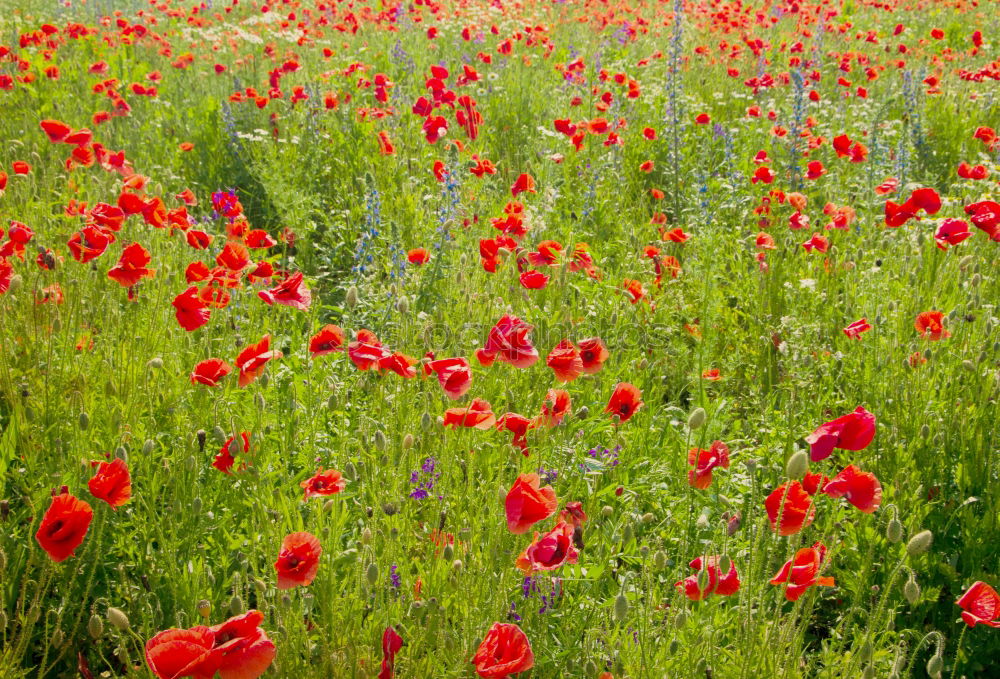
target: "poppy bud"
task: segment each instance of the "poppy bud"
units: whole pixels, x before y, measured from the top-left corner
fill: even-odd
[[[324,503],[323,507],[323,511],[328,513],[334,509],[336,505],[335,499],[329,499]]]
[[[933,353],[931,349],[930,348],[926,348],[923,353],[923,357],[927,360],[929,360],[933,357]]]
[[[199,429],[196,433],[196,437],[198,444],[199,448],[199,452],[204,452],[204,449],[206,441],[206,433],[203,429]]]
[[[976,368],[974,363],[970,360],[963,360],[962,365],[967,371],[971,372],[975,372]]]
[[[372,533],[369,527],[365,527],[361,535],[361,542],[363,545],[367,545],[371,543],[372,539]]]
[[[229,453],[234,456],[240,453],[241,449],[241,441],[240,437],[233,437],[233,440],[229,442],[228,451]]]
[[[698,519],[696,521],[696,525],[699,530],[705,530],[709,528],[710,524],[707,515],[703,513],[699,515]]]
[[[399,313],[404,314],[408,313],[409,306],[408,301],[406,297],[400,297],[396,305],[396,309]]]
[[[668,649],[670,655],[676,654],[676,653],[679,648],[679,641],[675,638],[673,638],[670,643]]]
[[[613,508],[606,505],[602,507],[601,513],[603,518],[609,518],[613,513]]]
[[[719,561],[718,567],[720,572],[724,574],[729,572],[732,565],[732,559],[727,555],[723,555]]]
[[[61,629],[57,628],[52,633],[50,640],[52,647],[57,648],[61,646],[65,640],[65,636]]]
[[[127,449],[122,446],[118,446],[114,452],[114,456],[116,459],[120,459],[127,462]]]
[[[581,419],[586,418],[589,414],[589,409],[587,406],[583,406],[578,409],[575,415],[576,417]]]
[[[457,559],[452,562],[452,569],[456,572],[461,572],[464,565],[462,561]]]
[[[873,648],[871,642],[867,642],[862,645],[858,652],[858,656],[862,662],[866,663],[870,661],[872,657],[873,653]]]
[[[144,443],[142,450],[143,456],[149,456],[153,451],[155,446],[155,442],[151,439],[147,439]]]
[[[379,570],[378,566],[375,562],[371,562],[368,566],[366,570],[365,576],[367,581],[369,585],[374,587],[378,581],[379,575]]]
[[[103,634],[104,629],[103,620],[97,615],[93,613],[88,622],[87,629],[92,638],[96,640],[100,639]]]
[[[651,523],[655,520],[655,515],[651,512],[646,512],[641,518],[642,523],[646,524]]]
[[[352,285],[348,290],[345,297],[345,304],[349,309],[353,309],[357,305],[358,301],[358,292],[357,287]]]
[[[287,608],[291,606],[292,601],[290,596],[287,592],[282,594],[280,601],[282,607]]]
[[[807,453],[803,450],[799,450],[792,455],[788,460],[786,464],[786,476],[790,479],[802,479],[809,469],[809,462]]]
[[[927,673],[931,679],[939,679],[942,675],[944,661],[942,656],[937,652],[935,655],[931,657],[926,666]]]
[[[114,627],[123,632],[128,630],[130,625],[128,617],[122,610],[110,606],[107,611],[107,616],[108,620]]]
[[[912,557],[918,556],[928,551],[933,541],[933,536],[932,532],[928,530],[924,530],[914,535],[909,541],[906,548],[908,555]]]
[[[385,435],[381,430],[376,430],[376,431],[373,437],[373,444],[376,450],[382,451],[386,449],[387,441]]]
[[[229,607],[230,615],[234,616],[241,614],[244,610],[244,606],[243,601],[239,594],[234,594],[229,603]]]
[[[414,438],[412,434],[409,433],[404,436],[402,443],[403,450],[408,450],[412,448],[414,444]]]
[[[23,277],[19,274],[14,274],[10,279],[8,285],[8,289],[10,293],[15,293],[21,288],[23,283]]]
[[[625,525],[622,531],[622,543],[625,544],[629,543],[633,537],[633,529],[631,523]]]
[[[696,430],[703,426],[707,418],[707,414],[704,408],[698,407],[690,413],[687,424],[690,430]]]
[[[969,254],[962,257],[959,262],[959,266],[960,270],[964,271],[973,264],[975,259],[974,255]]]
[[[919,584],[917,583],[913,574],[911,573],[910,577],[904,585],[903,590],[904,596],[911,605],[915,605],[918,601],[920,597],[921,591]]]
[[[886,526],[886,536],[887,540],[893,543],[897,543],[902,539],[903,525],[897,518],[893,517]]]
[[[442,555],[445,560],[449,561],[453,560],[454,556],[454,548],[452,544],[448,543],[444,547],[442,551]]]
[[[221,445],[226,442],[227,437],[223,429],[219,426],[215,426],[212,431],[213,438],[214,438],[217,444]]]
[[[667,560],[667,556],[665,552],[661,550],[654,553],[653,560],[654,567],[661,570],[666,567]]]
[[[81,430],[88,430],[90,421],[89,416],[86,411],[81,411],[79,415],[78,423]]]
[[[353,463],[349,461],[345,464],[344,469],[344,476],[347,480],[352,481],[356,481],[358,477],[358,473],[357,469]]]
[[[682,627],[686,622],[688,617],[688,613],[684,610],[678,611],[675,621],[678,627]]]
[[[975,273],[970,279],[969,284],[973,287],[977,287],[981,282],[981,276],[979,273]]]
[[[710,580],[710,575],[707,569],[703,569],[698,572],[697,577],[697,586],[700,592],[705,592],[708,588]]]
[[[256,407],[260,410],[264,410],[266,407],[266,402],[262,394],[259,391],[255,396],[255,403]],[[260,382],[263,387],[267,387],[269,381],[268,374],[264,373],[260,378]]]
[[[626,619],[628,613],[629,605],[628,600],[624,593],[620,593],[615,599],[613,609],[613,614],[615,621],[621,623]]]
[[[158,357],[154,357],[147,362],[147,368],[154,370],[160,370],[163,366],[163,362],[162,358]]]
[[[593,659],[589,659],[584,663],[583,667],[584,677],[598,677],[599,667]]]
[[[868,665],[863,671],[861,675],[862,679],[874,679],[876,675],[875,674],[875,670],[872,665]]]
[[[930,435],[930,426],[924,423],[921,427],[920,432],[921,437],[927,439]]]
[[[188,456],[185,461],[185,466],[188,471],[194,471],[197,465],[197,460],[192,456]]]
[[[201,513],[202,507],[202,501],[200,496],[196,496],[192,501],[192,509],[193,513],[197,515]]]
[[[429,430],[432,424],[432,419],[430,413],[425,411],[421,417],[421,426],[423,430]]]

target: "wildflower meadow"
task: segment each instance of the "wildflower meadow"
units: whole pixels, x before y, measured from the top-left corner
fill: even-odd
[[[0,679],[143,678],[827,679],[1000,678],[1000,1],[969,0],[0,0]]]

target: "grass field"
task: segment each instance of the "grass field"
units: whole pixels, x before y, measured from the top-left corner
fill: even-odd
[[[1000,429],[1000,136],[1000,5],[994,0],[567,2],[456,1],[11,2],[0,3],[0,678],[175,677],[657,679],[1000,677]]]

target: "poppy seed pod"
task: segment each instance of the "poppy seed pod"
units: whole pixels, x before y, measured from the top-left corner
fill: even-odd
[[[696,430],[703,426],[707,418],[707,414],[704,408],[698,407],[691,412],[688,418],[687,424],[690,430]]]
[[[808,454],[803,450],[799,450],[792,455],[787,461],[785,470],[786,476],[790,479],[802,479],[808,471],[809,467],[809,463]]]
[[[103,621],[100,616],[93,614],[88,621],[87,629],[92,638],[96,640],[100,639],[103,635],[104,628]]]
[[[624,621],[628,615],[629,605],[628,600],[624,593],[620,593],[615,599],[613,609],[613,614],[615,621],[620,623]]]
[[[108,622],[120,631],[128,631],[130,624],[128,617],[122,610],[112,607],[108,607],[107,614]]]
[[[933,536],[932,532],[928,530],[924,530],[914,535],[907,544],[906,548],[908,556],[915,557],[921,555],[928,551],[933,541]]]

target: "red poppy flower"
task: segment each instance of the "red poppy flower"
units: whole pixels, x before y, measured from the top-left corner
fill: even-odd
[[[969,230],[969,224],[963,220],[950,218],[944,220],[937,230],[934,236],[937,247],[942,250],[946,250],[951,246],[956,245],[971,237],[972,233]]]
[[[422,265],[428,262],[430,258],[428,251],[424,248],[417,248],[407,251],[407,258],[410,263],[417,265]]]
[[[694,465],[694,469],[688,471],[688,482],[691,487],[699,489],[705,489],[709,487],[712,481],[712,470],[717,467],[729,468],[729,448],[722,442],[717,440],[713,442],[708,450],[693,448],[688,452],[688,465]]]
[[[583,374],[583,364],[579,351],[570,340],[564,339],[552,349],[546,360],[546,364],[553,369],[556,379],[561,382],[571,382]]]
[[[297,586],[307,586],[313,582],[319,567],[319,561],[322,554],[322,548],[318,539],[313,535],[307,532],[296,532],[286,536],[282,542],[278,558],[274,565],[277,573],[276,589],[283,590],[291,589]]]
[[[111,507],[116,508],[127,503],[131,496],[131,483],[129,471],[124,460],[116,458],[110,462],[100,461],[92,462],[92,466],[97,466],[97,471],[88,483],[88,488],[93,496],[108,503]]]
[[[539,487],[540,479],[536,473],[519,475],[506,497],[505,507],[508,529],[515,534],[521,534],[527,532],[534,524],[546,519],[556,512],[558,505],[555,491],[551,486]]]
[[[74,551],[82,544],[93,516],[93,511],[89,504],[65,492],[52,498],[51,504],[43,517],[35,537],[39,544],[54,562],[59,563],[72,556]]]
[[[806,472],[802,480],[802,487],[810,496],[814,496],[829,481],[828,477],[820,473]]]
[[[233,443],[237,440],[235,436],[230,436],[220,448],[218,453],[213,460],[212,466],[225,474],[231,474],[231,470],[235,462],[234,452],[239,452],[241,447],[243,455],[250,452],[250,436],[248,432],[242,432],[240,435],[240,443]],[[240,470],[245,469],[247,465],[245,463],[240,466]]]
[[[545,289],[550,277],[538,271],[533,269],[524,272],[518,277],[523,288],[532,290],[537,289]]]
[[[102,255],[110,243],[114,242],[114,236],[95,226],[87,225],[80,231],[73,234],[67,244],[74,259],[82,263],[88,262]]]
[[[535,180],[530,174],[522,173],[518,177],[511,189],[512,196],[516,196],[520,193],[525,192],[536,193],[535,188]]]
[[[556,570],[566,563],[573,564],[577,562],[579,553],[573,543],[574,528],[572,524],[560,521],[553,529],[540,537],[536,532],[533,541],[520,555],[516,560],[515,564],[527,577],[542,571],[552,571]]]
[[[276,303],[303,311],[308,310],[311,304],[311,291],[304,285],[302,272],[296,272],[287,278],[272,289],[259,291],[258,296],[269,305]]]
[[[568,502],[565,507],[559,514],[558,521],[568,523],[575,527],[580,527],[588,518],[582,506],[582,502]]]
[[[282,351],[270,350],[270,335],[265,335],[258,343],[252,344],[243,350],[237,357],[235,363],[240,372],[238,384],[241,388],[247,386],[258,378],[269,361],[283,356]]]
[[[273,247],[279,243],[263,229],[255,229],[248,232],[244,238],[244,244],[251,249],[265,249]]]
[[[601,339],[595,337],[581,340],[578,345],[580,357],[584,373],[589,374],[597,374],[602,368],[604,363],[609,357],[609,352]]]
[[[713,594],[724,596],[731,596],[737,592],[741,584],[734,562],[730,561],[730,566],[726,573],[722,573],[719,564],[721,557],[717,555],[698,557],[689,563],[689,567],[695,570],[695,574],[675,583],[675,588],[693,601],[702,600]],[[707,571],[708,578],[703,590],[698,584],[701,570]]]
[[[534,657],[526,635],[517,625],[496,622],[491,627],[472,660],[476,667],[477,674],[484,679],[503,679],[509,675],[524,672],[532,668],[534,663]]]
[[[756,169],[751,179],[752,183],[756,184],[756,183],[761,182],[766,184],[770,184],[774,181],[776,177],[769,167],[762,165]]]
[[[344,335],[341,328],[332,324],[327,324],[310,339],[309,350],[311,354],[312,358],[338,351],[344,350]]]
[[[149,253],[140,243],[133,243],[124,249],[118,262],[108,273],[108,277],[117,282],[124,287],[130,287],[135,285],[144,278],[152,278],[155,272],[145,267],[152,260]]]
[[[844,334],[848,337],[852,339],[860,340],[862,333],[869,331],[871,328],[866,319],[862,318],[852,323],[843,329]]]
[[[695,118],[695,123],[700,125],[704,125],[709,123],[711,119],[709,114],[703,112],[698,114]]]
[[[384,630],[381,643],[382,647],[383,657],[379,674],[377,675],[378,679],[392,679],[396,655],[402,647],[403,643],[403,639],[395,630],[391,625]]]
[[[209,247],[214,237],[206,232],[198,229],[190,229],[185,234],[186,241],[190,247],[197,250],[206,249]]]
[[[860,405],[855,411],[846,415],[823,424],[806,437],[805,441],[810,444],[810,456],[813,461],[819,461],[830,456],[834,448],[853,451],[859,451],[865,449],[874,438],[876,426],[876,417]]]
[[[472,375],[469,363],[465,358],[458,357],[431,361],[427,364],[427,368],[433,373],[437,373],[437,378],[447,397],[452,400],[457,400],[471,389]]]
[[[231,372],[232,367],[222,359],[216,358],[209,358],[198,363],[190,376],[191,384],[201,384],[211,387],[218,387],[220,381]]]
[[[300,487],[304,489],[304,501],[315,497],[328,496],[342,492],[346,486],[346,480],[342,478],[341,473],[334,469],[328,469],[324,471],[319,471],[312,477],[300,483]]]
[[[628,295],[632,304],[636,304],[645,297],[646,291],[640,281],[632,279],[623,279],[622,287]]]
[[[192,286],[175,298],[172,303],[175,308],[175,316],[178,322],[186,331],[191,332],[206,324],[210,317],[210,312],[204,301],[200,298],[198,287]]]
[[[152,637],[145,645],[145,657],[152,673],[159,679],[178,679],[182,677],[194,677],[198,679],[209,679],[218,673],[221,679],[256,679],[264,673],[272,662],[276,652],[274,644],[259,626],[263,619],[263,613],[253,610],[211,627],[198,626],[188,629],[168,629]]]
[[[823,577],[819,576],[826,554],[826,548],[821,542],[817,542],[812,547],[799,549],[792,560],[786,562],[769,584],[778,584],[787,583],[785,594],[786,599],[790,601],[797,601],[810,586],[834,586],[835,582],[833,577]]]
[[[377,369],[391,371],[405,378],[412,378],[416,377],[416,371],[414,367],[416,360],[399,352],[393,352],[379,358],[377,362]]]
[[[914,325],[915,329],[919,332],[922,338],[926,340],[936,341],[950,337],[951,333],[943,327],[943,323],[944,317],[942,312],[938,311],[927,311],[921,313],[916,317]]]
[[[517,413],[507,412],[496,420],[496,428],[500,431],[510,431],[513,435],[512,445],[520,450],[524,456],[529,456],[529,452],[526,437],[527,431],[537,426],[534,421]]]
[[[31,170],[31,166],[27,162],[23,161],[15,161],[11,164],[15,175],[25,175],[29,174]]]
[[[226,244],[216,259],[217,264],[231,271],[241,271],[250,264],[250,257],[249,250],[241,243],[231,241]]]
[[[376,366],[379,360],[391,354],[383,345],[374,333],[366,329],[362,329],[357,332],[355,341],[350,342],[348,346],[348,356],[357,369],[364,371]]]
[[[633,416],[637,410],[643,406],[641,399],[641,391],[636,387],[629,383],[623,382],[616,384],[612,395],[604,411],[613,417],[617,416],[620,422],[625,422]]]
[[[798,480],[793,480],[779,486],[765,499],[765,507],[773,530],[784,536],[795,534],[812,523],[815,516],[815,509],[811,497],[803,488]]]
[[[701,376],[703,380],[710,381],[717,381],[721,380],[720,370],[713,368],[711,369],[707,369],[703,371]]]
[[[872,513],[880,506],[882,499],[882,491],[881,486],[874,474],[862,471],[854,465],[849,465],[822,487],[821,492],[836,499],[842,497],[861,511],[865,513]]]
[[[809,240],[801,245],[808,252],[815,250],[821,253],[826,253],[829,248],[829,239],[815,232]]]
[[[485,365],[489,365],[493,359],[497,358],[512,365],[517,368],[527,368],[534,364],[539,358],[538,354],[529,337],[532,326],[513,316],[504,315],[490,331],[485,346],[477,352],[477,358]]]
[[[541,408],[541,414],[535,418],[535,426],[543,424],[550,428],[557,426],[569,412],[571,408],[571,400],[568,392],[561,389],[548,389],[546,397]]]
[[[6,293],[10,286],[11,281],[13,277],[13,266],[4,258],[0,257],[0,294]]]
[[[986,200],[978,202],[965,206],[964,211],[969,216],[974,226],[983,231],[994,241],[1000,242],[1000,202]]]
[[[1000,628],[1000,595],[990,586],[984,582],[978,580],[966,590],[956,602],[959,607],[963,609],[962,618],[970,628],[978,624],[982,624],[995,628]]]
[[[492,411],[489,402],[476,397],[468,406],[464,407],[447,409],[443,417],[443,426],[455,428],[459,426],[481,430],[490,430],[496,423],[496,418]]]
[[[61,143],[67,135],[71,134],[72,128],[65,123],[55,120],[48,119],[40,121],[40,126],[49,138],[52,143]]]

